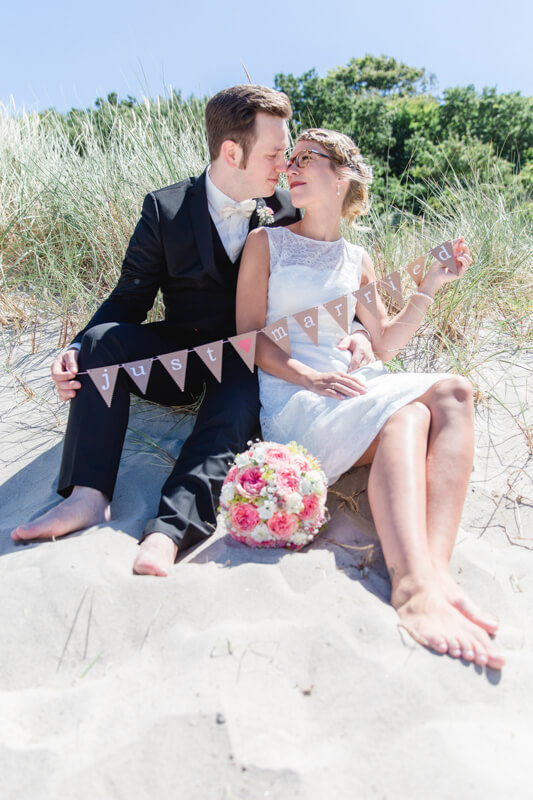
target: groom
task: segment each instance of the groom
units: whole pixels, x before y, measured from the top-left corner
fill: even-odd
[[[300,218],[286,191],[276,188],[280,174],[286,170],[285,153],[288,146],[287,121],[293,112],[286,94],[264,87],[247,85],[231,87],[215,95],[206,106],[206,125],[211,164],[203,174],[151,193],[145,198],[141,217],[129,243],[118,284],[66,351],[53,361],[52,373],[60,399],[71,401],[57,491],[66,499],[46,514],[12,531],[13,540],[57,537],[110,519],[110,506],[128,420],[130,393],[141,393],[124,369],[119,370],[111,405],[108,409],[88,375],[77,375],[89,369],[134,361],[205,344],[235,335],[235,290],[242,249],[248,232],[259,225],[259,215],[267,197],[275,225],[288,225]],[[134,568],[135,573],[166,576],[180,551],[207,538],[216,525],[216,500],[231,459],[257,431],[259,406],[257,380],[231,346],[223,346],[222,383],[218,382],[195,352],[188,357],[184,389],[180,389],[158,359],[154,361],[144,396],[151,401],[172,406],[189,405],[206,389],[195,423],[163,488],[157,516],[146,524]],[[370,357],[364,334],[356,334],[344,342],[354,353],[352,368]],[[163,295],[166,316],[163,322],[143,323],[159,289]]]

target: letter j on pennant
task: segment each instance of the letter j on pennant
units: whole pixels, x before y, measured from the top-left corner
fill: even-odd
[[[106,366],[108,367],[87,369],[87,372],[101,396],[109,408],[111,406],[112,399],[118,373],[119,365]]]

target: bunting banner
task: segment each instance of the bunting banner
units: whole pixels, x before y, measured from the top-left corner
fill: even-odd
[[[154,360],[159,360],[180,389],[184,391],[189,353],[195,352],[218,382],[222,382],[223,345],[229,342],[250,371],[254,371],[257,334],[263,333],[290,357],[291,351],[288,318],[283,317],[264,328],[208,343],[189,349],[185,349],[130,362],[89,369],[85,372],[78,372],[79,377],[87,373],[104,401],[110,408],[120,367],[132,379],[142,394],[146,393]],[[292,317],[317,347],[319,339],[319,311],[322,307],[335,321],[344,334],[349,334],[351,325],[349,301],[350,294],[325,302],[321,305],[293,313]],[[401,270],[396,270],[388,275],[353,292],[355,299],[375,317],[379,316],[377,287],[381,288],[400,310],[404,305],[401,284]],[[427,258],[431,256],[454,274],[459,274],[453,252],[453,242],[449,239],[403,267],[418,287],[424,277]]]

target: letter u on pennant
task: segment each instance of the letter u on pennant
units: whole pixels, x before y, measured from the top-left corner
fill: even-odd
[[[262,329],[265,334],[278,346],[290,356],[291,354],[290,339],[288,331],[287,317],[283,317],[270,325]]]
[[[142,394],[145,394],[150,375],[152,364],[152,358],[149,358],[126,363],[122,365],[125,370],[127,375],[131,378],[140,390]]]
[[[111,406],[112,399],[118,373],[119,365],[112,365],[105,367],[88,369],[87,372],[101,396],[109,408]]]
[[[257,333],[255,330],[232,337],[229,337],[229,341],[250,370],[252,373],[254,370],[256,339]]]
[[[186,350],[181,350],[157,356],[158,358],[182,392],[184,390],[186,374],[186,370],[188,351]]]

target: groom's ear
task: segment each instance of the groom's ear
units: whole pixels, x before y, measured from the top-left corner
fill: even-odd
[[[228,139],[222,142],[220,153],[220,157],[229,168],[240,168],[243,157],[243,151],[241,146],[234,140]]]

